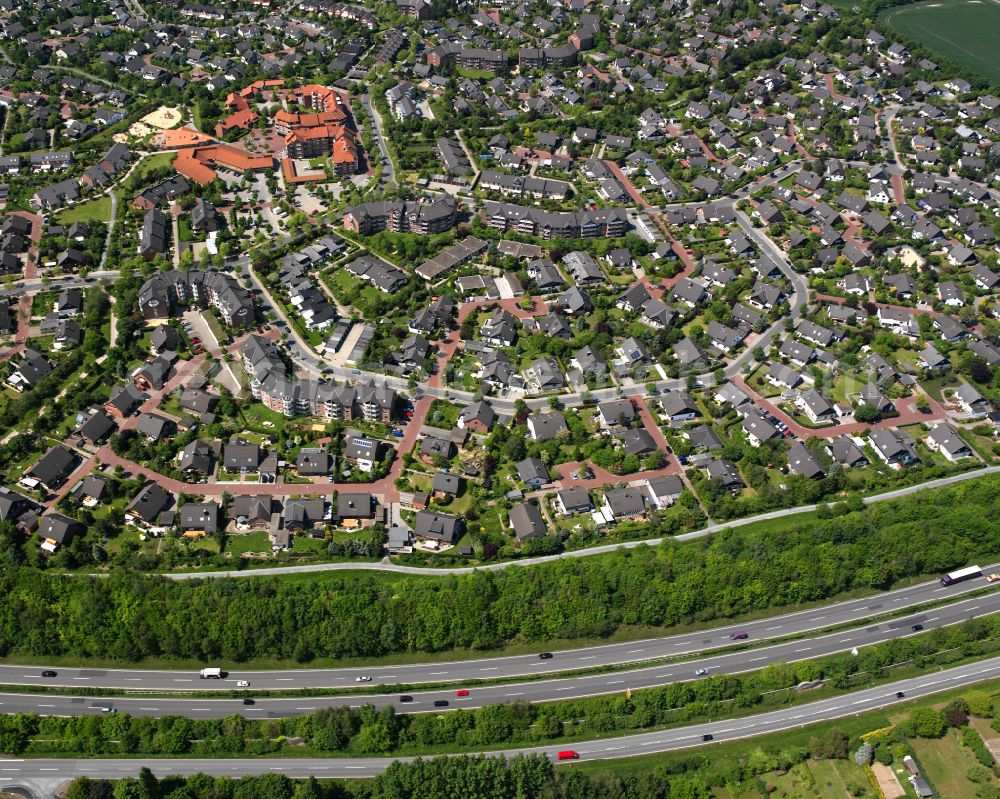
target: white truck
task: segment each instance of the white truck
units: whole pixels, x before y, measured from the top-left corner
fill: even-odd
[[[222,673],[221,668],[215,667],[201,669],[199,675],[201,679],[222,679]]]

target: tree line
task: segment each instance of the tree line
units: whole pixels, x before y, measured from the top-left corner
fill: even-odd
[[[498,649],[515,642],[537,643],[602,638],[627,628],[669,628],[679,624],[711,621],[782,606],[819,601],[850,591],[884,589],[907,577],[939,573],[1000,553],[1000,478],[988,477],[823,519],[807,514],[794,523],[756,525],[690,542],[673,542],[608,555],[433,579],[423,576],[331,573],[290,580],[274,577],[175,581],[118,570],[105,579],[58,575],[10,565],[0,575],[0,657],[36,656],[140,662],[150,657],[236,663],[265,658],[307,663],[320,659],[387,656],[395,653]]]

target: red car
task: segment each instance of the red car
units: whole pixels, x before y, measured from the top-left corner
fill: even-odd
[[[466,689],[460,689],[456,690],[456,696],[461,697],[465,697],[469,696],[469,691]]]
[[[557,752],[557,759],[560,761],[571,760],[575,760],[580,758],[577,752],[572,750],[565,750]]]

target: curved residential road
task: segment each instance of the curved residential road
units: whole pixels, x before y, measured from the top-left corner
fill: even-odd
[[[764,521],[815,511],[820,505],[812,504],[785,509],[780,509],[748,517],[712,524],[700,529],[675,536],[644,539],[614,543],[542,556],[470,567],[443,568],[408,566],[387,561],[344,562],[200,572],[171,572],[160,575],[168,579],[177,580],[229,577],[249,577],[346,570],[365,570],[394,572],[408,574],[439,576],[470,574],[477,571],[495,571],[516,567],[531,566],[563,559],[587,557],[645,546],[656,546],[667,540],[686,541],[704,537],[718,532]],[[1000,466],[990,466],[866,497],[862,501],[868,505],[909,496],[921,491],[944,487],[1000,472]],[[832,498],[829,505],[837,500]]]
[[[651,754],[704,746],[703,735],[710,734],[716,743],[769,734],[872,711],[948,690],[968,687],[978,682],[1000,678],[1000,661],[998,657],[810,703],[754,715],[602,740],[503,750],[490,753],[498,756],[541,755],[555,760],[557,751],[571,749],[583,760],[601,760]],[[360,778],[378,775],[396,760],[410,761],[415,758],[381,758],[163,759],[12,759],[0,761],[0,787],[25,785],[47,793],[63,781],[79,776],[111,778],[135,777],[144,765],[158,776],[204,773],[221,776],[240,776],[279,772],[291,777]]]
[[[414,692],[404,701],[398,691],[375,694],[345,694],[339,696],[260,698],[248,705],[240,698],[126,696],[118,697],[0,694],[0,712],[36,712],[47,715],[100,715],[107,708],[138,716],[183,715],[190,718],[217,718],[237,714],[252,718],[278,718],[303,714],[330,707],[370,704],[378,708],[392,706],[397,712],[414,713],[476,708],[497,703],[558,701],[660,686],[699,678],[698,670],[709,675],[735,674],[760,669],[772,663],[801,661],[867,647],[877,643],[914,635],[920,631],[958,624],[975,617],[1000,612],[1000,591],[880,622],[867,620],[853,628],[762,647],[627,670],[506,684],[472,685],[465,689],[443,688]],[[330,672],[280,673],[231,673],[222,682],[201,680],[193,673],[175,675],[168,691],[209,687],[236,689],[238,679],[249,679],[250,688],[301,688],[327,686]],[[343,687],[356,685],[353,674],[368,674],[373,684],[392,685],[405,681],[400,668],[392,666],[336,675],[336,683]],[[547,661],[542,674],[599,662],[599,655],[583,656],[576,651],[573,663],[565,664],[559,655]],[[504,675],[502,661],[493,661],[502,665],[483,668],[472,666],[470,679],[493,679]],[[423,671],[422,679],[454,680],[444,664],[433,672]],[[678,656],[692,651],[684,641],[675,641],[666,654]],[[728,635],[703,640],[712,648],[732,644]],[[131,691],[154,693],[154,686],[143,681],[130,684]],[[630,652],[645,658],[646,647],[639,641]],[[97,675],[72,684],[93,687]],[[829,618],[821,614],[811,620],[819,625]],[[652,652],[660,642],[644,642]],[[470,664],[454,664],[468,669]]]

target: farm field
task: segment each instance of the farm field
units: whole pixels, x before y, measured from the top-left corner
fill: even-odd
[[[1000,85],[1000,61],[995,57],[1000,48],[1000,5],[990,0],[948,0],[944,3],[931,0],[890,9],[883,16],[883,20],[896,32],[924,45],[935,52],[978,73],[995,85]]]

